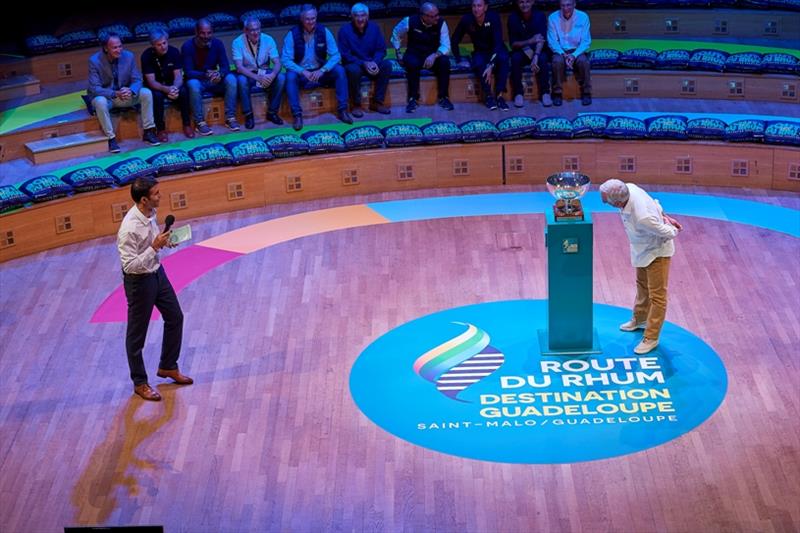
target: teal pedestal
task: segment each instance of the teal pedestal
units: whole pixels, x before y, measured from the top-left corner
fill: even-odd
[[[539,332],[540,345],[543,355],[571,355],[601,353],[599,342],[593,326],[593,226],[590,213],[585,212],[583,220],[557,221],[552,210],[546,210],[545,244],[547,248],[548,264],[548,330]]]

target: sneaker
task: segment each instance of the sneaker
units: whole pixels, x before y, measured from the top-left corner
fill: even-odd
[[[553,105],[553,101],[550,95],[551,94],[546,93],[542,95],[541,101],[543,106],[545,107],[549,107]]]
[[[146,143],[152,146],[157,146],[161,144],[154,129],[149,129],[144,132],[142,140]]]
[[[254,115],[252,113],[245,115],[245,128],[248,129],[253,129],[255,125]]]
[[[276,113],[274,112],[268,112],[266,116],[266,119],[274,124],[279,125],[283,125],[284,123],[283,119]]]
[[[497,99],[497,104],[498,108],[502,111],[508,111],[509,107],[502,96],[498,96]]]
[[[562,105],[562,96],[560,95],[553,95],[552,98],[552,104],[557,107]]]
[[[513,102],[515,107],[520,108],[524,107],[524,99],[523,95],[519,94],[514,97],[514,98]]]
[[[632,317],[630,320],[620,325],[619,328],[622,331],[630,332],[635,331],[641,329],[645,329],[646,325],[646,322],[638,322]]]
[[[350,114],[346,109],[337,112],[337,118],[342,122],[346,124],[353,124],[353,118]],[[363,112],[362,115],[363,117]]]
[[[157,137],[160,143],[167,143],[168,141],[168,134],[166,130],[159,130],[161,131],[157,131]]]
[[[581,96],[581,102],[583,106],[587,106],[592,104],[592,99],[591,95],[586,94]]]
[[[358,106],[354,106],[350,112],[350,116],[351,115],[356,118],[361,118],[364,116],[364,112],[361,106],[360,105]]]
[[[231,118],[226,119],[225,124],[228,129],[232,131],[238,131],[241,129],[239,124],[235,118],[233,117],[229,117]]]
[[[293,120],[293,124],[292,126],[295,131],[299,131],[302,130],[303,126],[303,120],[302,116],[295,116]]]
[[[409,98],[408,101],[406,108],[406,113],[414,113],[418,106],[417,102],[415,98]]]
[[[648,353],[654,350],[658,345],[658,339],[651,339],[643,338],[639,344],[634,348],[634,353],[641,355]]]
[[[118,153],[122,150],[121,149],[115,138],[110,138],[112,139],[108,139],[108,149],[110,153]]]
[[[373,102],[369,107],[370,110],[376,112],[380,114],[390,114],[392,110],[381,102]]]
[[[183,127],[183,131],[184,135],[188,138],[194,138],[195,136],[194,131],[191,126],[192,125],[184,125]]]
[[[201,122],[197,124],[195,128],[196,132],[202,136],[208,136],[213,134],[213,132],[206,122]]]
[[[497,102],[495,98],[492,96],[487,96],[485,103],[486,107],[490,110],[494,110],[498,108]],[[440,100],[440,104],[441,106],[441,102]]]
[[[454,107],[448,97],[443,97],[438,100],[438,105],[444,109],[448,111],[450,111],[454,110]]]

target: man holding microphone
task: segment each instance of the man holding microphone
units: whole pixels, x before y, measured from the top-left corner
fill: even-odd
[[[131,378],[134,384],[134,392],[145,400],[156,401],[162,400],[160,394],[149,385],[142,354],[151,315],[154,305],[164,318],[164,330],[158,376],[164,378],[170,378],[179,384],[190,384],[194,381],[180,372],[177,363],[181,348],[183,324],[183,314],[175,292],[159,260],[158,253],[166,246],[174,247],[170,242],[170,227],[175,217],[168,221],[164,233],[157,227],[156,210],[160,202],[160,193],[158,184],[154,178],[138,178],[131,184],[131,195],[135,205],[126,213],[117,235],[117,245],[122,265],[124,288],[128,305],[128,320],[126,338],[126,348]]]

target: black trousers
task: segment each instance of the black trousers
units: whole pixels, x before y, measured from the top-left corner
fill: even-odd
[[[362,76],[366,76],[375,80],[375,87],[373,101],[380,104],[384,103],[392,69],[391,62],[385,59],[378,64],[379,71],[375,76],[368,74],[362,63],[350,63],[344,66],[347,75],[349,91],[349,95],[354,106],[361,106],[361,93],[360,89]]]
[[[128,318],[126,338],[126,349],[131,378],[135,386],[147,383],[148,380],[142,354],[151,315],[154,307],[158,309],[164,320],[164,330],[159,368],[169,370],[178,368],[177,362],[180,354],[183,328],[183,314],[175,292],[162,266],[155,273],[138,275],[124,274],[123,284],[128,304]]]
[[[420,74],[427,55],[422,55],[412,51],[407,50],[403,57],[403,65],[405,69],[408,87],[407,96],[410,98],[420,99]],[[440,56],[436,60],[431,68],[435,75],[437,80],[437,94],[438,98],[448,97],[449,93],[450,63],[448,56]]]
[[[493,69],[495,86],[493,93],[492,88],[485,80],[482,75],[491,58],[492,54],[477,52],[473,52],[471,62],[474,75],[480,79],[483,96],[498,96],[505,92],[507,88],[509,72],[509,59],[507,53],[501,53],[496,55]]]
[[[164,116],[165,106],[166,102],[172,102],[167,97],[167,95],[161,91],[156,90],[152,90],[153,100],[153,110],[155,126],[158,131],[162,131],[166,129]],[[179,95],[177,102],[181,113],[182,125],[186,126],[191,124],[190,115],[190,107],[187,86],[183,84],[179,90]]]
[[[515,50],[511,52],[511,80],[513,96],[520,95],[524,95],[524,90],[522,81],[523,75],[523,68],[531,63],[531,59],[521,50]],[[541,99],[542,95],[550,93],[551,65],[550,53],[543,50],[538,59],[539,71],[535,74],[539,99]]]

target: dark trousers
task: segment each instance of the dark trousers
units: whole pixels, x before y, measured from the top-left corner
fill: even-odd
[[[515,50],[511,52],[511,76],[512,92],[514,96],[519,95],[524,95],[524,89],[522,81],[524,67],[531,64],[531,59],[521,50]],[[544,49],[538,58],[539,71],[535,75],[537,86],[537,90],[540,100],[543,94],[550,94],[551,63],[549,54]]]
[[[581,95],[591,95],[592,91],[591,82],[590,63],[586,54],[582,54],[573,61],[573,69],[575,77],[579,84],[581,91]],[[553,95],[561,95],[563,91],[563,84],[566,78],[566,64],[563,56],[559,54],[554,54],[552,63],[553,73]]]
[[[405,69],[408,87],[407,96],[410,98],[420,99],[420,74],[427,56],[411,51],[407,51],[403,56],[403,65]],[[438,98],[448,97],[449,93],[450,63],[448,56],[440,56],[436,60],[431,68],[435,75],[437,80],[437,94]]]
[[[320,78],[317,83],[311,82],[301,73],[290,70],[286,72],[286,82],[285,89],[293,117],[302,117],[302,109],[300,101],[300,93],[301,89],[308,90],[316,88],[320,86],[327,87],[334,87],[337,101],[337,111],[346,111],[348,108],[348,92],[347,79],[344,68],[338,64],[329,71],[324,73]]]
[[[483,95],[487,97],[492,95],[498,96],[505,92],[508,84],[509,68],[509,59],[506,53],[499,54],[495,57],[493,73],[495,85],[494,92],[482,75],[491,58],[492,54],[477,52],[473,52],[471,62],[474,74],[480,81]]]
[[[128,304],[128,318],[126,338],[126,349],[131,378],[135,386],[147,383],[148,380],[142,354],[150,319],[154,306],[158,309],[164,320],[164,331],[159,369],[172,370],[179,368],[177,363],[180,353],[182,340],[183,314],[175,292],[162,266],[155,273],[139,275],[124,274],[124,288]]]
[[[347,75],[349,95],[354,106],[357,107],[361,105],[361,80],[362,76],[367,76],[371,79],[375,79],[375,87],[373,101],[380,104],[384,103],[387,90],[392,69],[391,62],[385,59],[378,64],[379,68],[379,72],[373,76],[367,72],[362,63],[350,63],[344,66]]]
[[[158,131],[166,130],[164,115],[166,103],[171,102],[163,91],[152,90],[154,121]],[[188,91],[186,85],[182,85],[179,90],[179,96],[176,102],[179,107],[183,126],[190,125],[190,107],[188,95]]]

